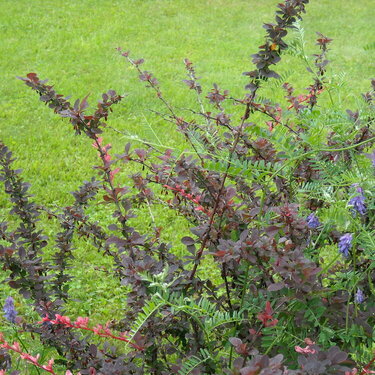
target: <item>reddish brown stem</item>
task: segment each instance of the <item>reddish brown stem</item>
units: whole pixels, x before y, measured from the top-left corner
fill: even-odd
[[[250,114],[250,105],[251,104],[247,103],[245,113],[243,117],[239,130],[231,150],[229,160],[226,169],[226,171],[223,177],[222,181],[215,203],[210,219],[206,234],[203,240],[200,248],[196,255],[194,266],[189,278],[191,281],[194,277],[198,267],[205,248],[206,247],[214,220],[225,185],[226,179],[227,179],[232,157],[235,150],[240,139],[241,133],[245,122],[248,118]],[[252,95],[255,96],[255,91]]]

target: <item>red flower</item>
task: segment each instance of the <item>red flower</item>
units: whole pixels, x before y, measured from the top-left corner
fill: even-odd
[[[304,348],[297,346],[295,346],[295,350],[297,353],[306,354],[312,354],[316,353],[316,350],[311,348],[310,346],[307,346]]]
[[[74,323],[75,325],[75,327],[80,328],[87,328],[89,320],[89,318],[88,317],[82,318],[84,317],[78,317]]]

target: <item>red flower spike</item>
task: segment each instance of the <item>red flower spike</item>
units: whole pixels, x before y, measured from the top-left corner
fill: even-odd
[[[103,337],[107,337],[115,339],[121,341],[125,341],[135,349],[142,351],[144,350],[143,346],[138,345],[132,342],[126,338],[127,332],[120,333],[120,336],[117,336],[112,333],[109,328],[109,321],[104,327],[99,324],[92,328],[88,327],[89,318],[80,317],[73,323],[71,322],[69,317],[56,314],[56,319],[52,320],[47,317],[43,318],[43,320],[38,323],[49,322],[55,324],[62,324],[67,327],[81,329],[92,332],[97,335]]]
[[[47,365],[43,365],[39,363],[39,360],[40,356],[38,353],[35,357],[27,353],[22,352],[20,345],[18,342],[14,342],[11,346],[4,338],[1,332],[0,333],[0,340],[3,344],[0,345],[0,348],[4,348],[15,352],[19,354],[21,358],[32,364],[37,367],[42,369],[50,373],[50,374],[57,375],[54,371],[53,368],[54,361],[53,359],[49,360]],[[5,375],[5,371],[1,370],[0,375]]]

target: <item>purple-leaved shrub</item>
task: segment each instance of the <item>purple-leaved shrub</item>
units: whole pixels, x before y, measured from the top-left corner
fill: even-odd
[[[19,329],[30,333],[44,345],[55,349],[65,374],[200,374],[265,375],[366,374],[373,361],[370,350],[374,312],[373,260],[374,208],[373,172],[369,148],[374,144],[373,115],[359,116],[350,111],[346,132],[337,133],[330,128],[324,141],[317,143],[310,137],[320,116],[316,106],[325,89],[328,46],[333,41],[318,32],[318,50],[309,69],[313,78],[306,95],[296,93],[291,83],[284,83],[286,104],[279,104],[258,95],[263,86],[280,77],[274,68],[287,48],[285,37],[305,11],[308,0],[287,0],[279,4],[274,21],[264,25],[266,32],[265,42],[252,57],[256,69],[244,73],[248,80],[243,97],[235,98],[215,84],[205,97],[193,63],[186,58],[185,65],[188,77],[184,82],[196,95],[200,109],[181,115],[165,97],[155,76],[142,68],[145,60],[132,58],[129,52],[118,48],[119,53],[137,72],[139,77],[165,106],[164,119],[173,123],[186,141],[187,152],[181,154],[144,140],[142,149],[126,144],[121,154],[110,153],[111,145],[106,143],[106,122],[112,110],[123,98],[111,90],[103,95],[95,110],[89,113],[87,97],[73,104],[34,72],[21,80],[40,95],[40,99],[57,114],[70,122],[76,134],[86,136],[99,155],[100,164],[95,167],[98,177],[86,182],[74,193],[74,205],[53,212],[33,202],[19,171],[12,168],[13,156],[7,146],[0,142],[0,178],[13,205],[10,214],[15,223],[0,222],[0,261],[8,275],[6,282],[32,304],[42,321],[16,323],[9,302],[3,307],[11,324],[17,323]],[[72,242],[75,236],[84,238],[103,255],[114,259],[113,277],[129,288],[126,314],[103,326],[88,327],[88,318],[79,317],[74,322],[64,315],[64,305],[69,299],[70,267],[75,251]],[[170,244],[163,242],[159,227],[144,235],[128,223],[142,205],[162,205],[185,218],[189,226],[180,238],[187,251],[184,257],[177,256]],[[13,371],[8,351],[13,351],[41,370],[56,373],[52,360],[46,365],[40,364],[37,357],[29,357],[15,344],[11,345],[1,336],[0,371]],[[93,221],[87,213],[87,206],[99,203],[105,203],[113,215],[113,222],[107,227]],[[57,220],[62,227],[53,240],[46,237],[39,228],[40,217],[45,214]],[[344,197],[349,201],[346,225],[336,224],[334,215],[342,215],[333,197]],[[206,256],[212,258],[221,275],[220,279],[205,278],[202,270]],[[130,176],[131,186],[122,185],[118,176],[125,173],[128,162],[139,166],[139,171]],[[332,262],[321,257],[321,250],[339,246]],[[44,260],[43,248],[48,244],[56,249],[51,261]],[[359,181],[337,180],[348,169]],[[353,182],[362,185],[358,195],[348,199]],[[374,90],[363,95],[370,114]],[[244,110],[240,116],[229,112],[228,107],[233,103]],[[110,340],[120,341],[124,346],[112,346]],[[95,335],[107,340],[98,346]],[[355,174],[361,162],[361,173]],[[351,215],[352,208],[360,215]]]

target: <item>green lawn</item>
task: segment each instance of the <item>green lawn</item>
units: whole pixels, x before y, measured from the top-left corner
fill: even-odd
[[[151,70],[158,78],[166,95],[176,104],[185,107],[192,103],[192,96],[180,81],[186,77],[182,60],[188,56],[195,63],[207,91],[214,82],[234,93],[241,94],[246,79],[241,73],[252,68],[249,57],[263,41],[262,23],[271,21],[278,1],[264,0],[260,2],[252,0],[200,0],[186,1],[180,0],[74,1],[12,1],[2,0],[0,7],[1,52],[0,67],[3,76],[0,85],[0,137],[19,157],[18,165],[24,169],[26,178],[33,181],[33,193],[47,204],[60,204],[69,200],[68,192],[93,173],[90,167],[95,162],[95,152],[82,145],[88,142],[75,136],[67,124],[59,119],[39,102],[37,96],[14,77],[24,75],[31,71],[37,72],[41,78],[49,78],[59,92],[78,98],[90,93],[91,104],[95,104],[102,92],[112,89],[129,95],[115,110],[110,122],[114,126],[143,136],[147,130],[147,122],[156,120],[146,109],[156,107],[152,94],[139,83],[135,73],[118,55],[114,47],[121,46],[131,51],[135,57],[146,58],[145,69]],[[369,87],[369,80],[373,75],[374,48],[367,51],[364,47],[371,44],[373,35],[370,27],[374,14],[371,0],[353,1],[312,0],[304,21],[308,51],[314,52],[315,31],[320,31],[333,39],[331,58],[331,74],[347,73],[344,96],[355,98]],[[291,81],[303,88],[310,84],[310,78],[302,65],[292,63],[287,57],[278,70],[292,71]],[[158,121],[158,131],[168,142],[179,141],[170,138],[170,129]],[[116,147],[125,141],[114,135],[112,142]]]
[[[122,104],[117,106],[109,121],[111,126],[145,137],[149,135],[148,123],[152,123],[162,141],[173,146],[182,141],[172,132],[172,128],[150,113],[149,108],[160,108],[153,95],[138,82],[137,75],[115,51],[115,47],[120,46],[131,51],[134,57],[146,58],[144,69],[154,72],[168,98],[179,107],[194,106],[193,96],[181,81],[185,76],[183,59],[187,57],[194,62],[207,93],[214,82],[240,96],[247,79],[241,73],[252,69],[250,56],[263,41],[262,23],[272,21],[277,1],[233,0],[146,0],[104,1],[84,0],[80,1],[2,0],[0,6],[1,55],[0,60],[0,137],[11,149],[18,160],[16,165],[24,170],[24,178],[31,183],[35,200],[52,208],[71,203],[72,199],[69,193],[95,173],[90,167],[96,163],[96,152],[89,146],[87,139],[75,136],[67,121],[62,121],[40,102],[37,95],[14,77],[36,72],[41,78],[49,78],[57,91],[75,98],[90,94],[89,102],[93,105],[108,88],[127,95]],[[369,81],[374,74],[374,51],[371,26],[374,14],[371,0],[312,0],[303,23],[309,53],[315,53],[315,30],[333,38],[329,75],[337,80],[346,72],[341,98],[349,107],[354,106],[361,92],[369,90]],[[95,270],[96,255],[85,251],[77,251],[77,263],[86,265],[75,270],[77,278],[72,288],[73,295],[87,300],[80,314],[94,315],[99,320],[111,317],[111,304],[122,306],[126,296],[120,292],[113,296],[114,282]],[[286,56],[278,71],[289,72],[291,82],[301,89],[309,85],[311,79],[303,66],[294,58]],[[162,219],[167,239],[173,242],[176,225],[164,212]],[[104,139],[113,143],[114,152],[120,152],[126,140],[117,134],[108,132]],[[53,234],[54,224],[44,223],[48,233]],[[0,210],[6,203],[4,194],[0,193]],[[103,208],[98,208],[97,217],[105,215]],[[71,313],[78,314],[77,307],[71,307]],[[147,220],[147,215],[143,213],[140,220]]]

